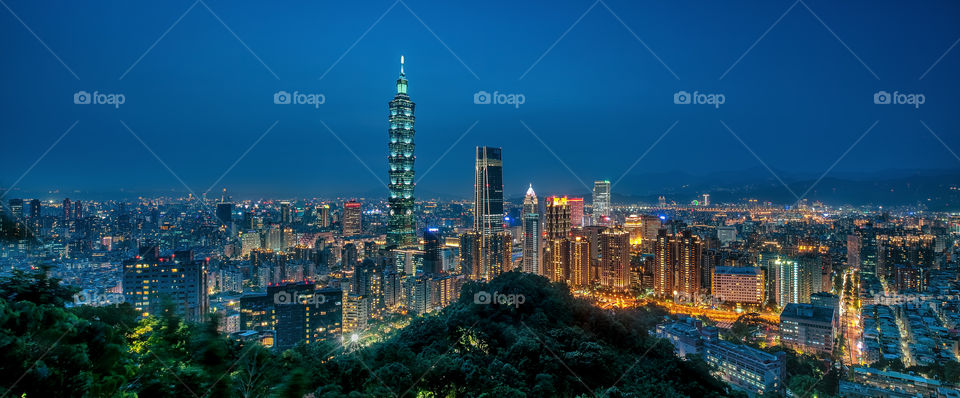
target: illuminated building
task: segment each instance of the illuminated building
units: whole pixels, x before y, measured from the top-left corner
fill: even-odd
[[[907,265],[899,264],[894,267],[894,286],[898,292],[924,292],[927,288],[929,276],[928,270],[924,267],[913,265],[909,266]]]
[[[526,193],[523,204],[522,213],[523,243],[523,253],[522,268],[523,272],[538,274],[540,270],[541,230],[540,217],[537,198],[531,184]]]
[[[354,294],[350,294],[345,296],[342,302],[342,332],[345,337],[352,333],[361,331],[367,328],[367,323],[370,317],[370,298],[363,296]]]
[[[567,239],[547,239],[543,251],[542,275],[553,282],[566,282],[569,273],[570,257],[570,241]]]
[[[764,299],[765,285],[762,269],[754,267],[736,267],[718,266],[714,268],[711,279],[711,290],[713,297],[721,301],[728,302],[759,305],[763,303]]]
[[[473,230],[479,234],[480,244],[480,262],[479,277],[489,279],[495,276],[508,267],[513,242],[504,239],[503,232],[504,213],[503,198],[503,171],[502,152],[501,148],[491,147],[476,147],[474,214],[475,215]]]
[[[655,250],[654,289],[656,295],[663,297],[671,297],[676,294],[690,299],[699,294],[701,290],[702,243],[698,236],[687,230],[677,234],[668,234],[665,229],[661,229],[658,233]]]
[[[803,353],[818,354],[822,353],[828,355],[832,354],[837,333],[837,313],[834,308],[803,304],[791,303],[786,305],[780,315],[781,345]]]
[[[389,119],[389,154],[388,158],[389,170],[389,216],[387,230],[387,248],[404,247],[416,245],[415,219],[413,214],[414,204],[414,165],[415,159],[414,146],[414,111],[415,105],[407,94],[407,82],[403,68],[403,59],[401,55],[401,64],[400,75],[396,82],[397,93],[389,105],[390,114]]]
[[[544,230],[546,239],[565,239],[571,237],[570,206],[567,197],[547,197],[545,204],[545,225]]]
[[[877,270],[877,276],[883,278],[894,279],[897,265],[914,265],[929,268],[933,267],[935,262],[935,236],[924,234],[920,235],[892,236],[882,235],[877,238],[878,251]]]
[[[800,261],[777,256],[770,259],[770,264],[768,268],[773,284],[773,301],[781,307],[791,303],[809,303],[810,295],[819,291],[815,286],[815,280],[822,280],[821,268],[819,259],[812,259],[807,256],[801,256]]]
[[[609,180],[599,180],[594,182],[593,195],[593,222],[597,225],[606,225],[606,218],[611,215],[611,185]]]
[[[330,207],[327,203],[316,207],[317,226],[321,228],[326,228],[330,226]]]
[[[636,215],[627,216],[623,225],[623,229],[629,233],[630,237],[630,242],[631,246],[635,247],[639,247],[642,241],[642,220],[640,216]]]
[[[344,202],[343,207],[342,234],[345,237],[355,236],[361,234],[362,228],[362,203],[354,201]]]
[[[250,230],[242,233],[241,238],[241,256],[245,257],[250,254],[254,250],[259,250],[261,247],[261,239],[260,234],[255,231]]]
[[[209,308],[207,278],[207,260],[193,260],[193,251],[179,251],[168,257],[161,257],[156,246],[141,248],[141,255],[123,262],[123,276],[122,285],[125,302],[130,303],[140,317],[159,314],[166,303],[171,303],[176,313],[185,319],[196,322],[203,322]]]
[[[599,238],[600,250],[600,278],[601,286],[615,290],[622,291],[629,289],[630,285],[630,263],[631,257],[629,239],[629,233],[621,229],[607,229],[601,233]]]
[[[592,281],[591,268],[591,256],[590,258],[591,249],[589,241],[583,237],[577,235],[570,243],[570,261],[568,279],[571,286],[576,287],[585,287],[590,285]]]
[[[781,351],[773,354],[751,347],[718,339],[715,335],[710,337],[704,345],[704,359],[716,370],[715,374],[726,382],[739,389],[758,395],[767,395],[782,394],[786,388],[787,367],[786,354]]]
[[[584,198],[568,198],[568,202],[570,206],[570,211],[571,227],[582,227],[584,224]]]

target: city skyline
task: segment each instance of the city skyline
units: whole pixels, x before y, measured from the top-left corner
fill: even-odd
[[[33,3],[12,2],[5,16],[6,52],[19,55],[5,66],[8,91],[0,100],[12,116],[3,126],[10,147],[21,149],[4,157],[1,186],[27,193],[59,192],[92,195],[154,194],[217,191],[226,186],[239,196],[366,194],[381,190],[385,161],[373,143],[383,138],[382,82],[393,77],[396,57],[405,53],[417,70],[416,97],[425,110],[419,121],[420,193],[469,197],[471,188],[460,179],[471,167],[458,157],[478,145],[495,145],[515,154],[516,172],[504,174],[506,196],[521,198],[530,181],[546,193],[585,194],[589,181],[610,178],[621,195],[654,194],[649,177],[667,173],[701,176],[750,170],[764,183],[801,175],[804,182],[792,190],[801,192],[822,176],[849,178],[891,170],[956,171],[957,119],[947,115],[957,104],[957,54],[951,51],[960,32],[948,22],[958,13],[956,3],[926,4],[905,11],[888,3],[874,4],[866,14],[859,4],[798,3],[786,1],[753,6],[741,26],[729,27],[707,17],[734,14],[724,5],[704,5],[688,11],[687,19],[661,4],[648,9],[626,3],[556,4],[557,16],[522,30],[518,26],[483,31],[498,39],[523,31],[515,47],[498,54],[455,23],[467,13],[482,23],[502,18],[518,23],[536,8],[531,5],[506,11],[500,5],[428,7],[424,4],[383,2],[382,13],[340,4],[336,10],[352,17],[316,27],[338,40],[309,43],[320,48],[305,54],[277,36],[296,37],[304,29],[295,23],[268,35],[243,16],[217,4],[158,8],[150,29],[128,26],[123,38],[105,39],[102,29],[72,29],[72,43],[63,32],[75,22],[44,17]],[[78,20],[110,21],[142,10],[133,4],[106,10],[91,6],[73,11]],[[726,101],[718,107],[675,104],[674,93],[722,93]],[[927,98],[921,106],[874,104],[873,93],[921,93]],[[72,94],[82,91],[125,95],[120,106],[73,103]],[[273,94],[280,91],[323,94],[324,104],[275,104]],[[523,105],[486,103],[474,93],[522,94]],[[273,9],[270,15],[296,21],[321,10],[313,7],[296,15]],[[911,27],[863,34],[872,25]],[[678,147],[691,154],[681,164],[673,161]],[[562,102],[560,87],[582,93]],[[697,33],[708,28],[717,37],[704,42]],[[399,31],[409,38],[399,45],[389,37]],[[33,168],[28,166],[49,148],[49,154]],[[550,111],[574,117],[561,123]],[[599,145],[577,145],[591,135]],[[178,61],[200,68],[168,67]],[[677,29],[695,22],[696,30]]]

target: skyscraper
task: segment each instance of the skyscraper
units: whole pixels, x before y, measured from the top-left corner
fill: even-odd
[[[480,240],[480,278],[491,278],[506,268],[508,264],[503,264],[504,258],[509,259],[509,253],[503,253],[502,250],[510,250],[512,244],[503,241],[503,237],[499,236],[503,229],[504,216],[502,170],[503,166],[501,148],[489,147],[476,147],[476,153],[475,176],[474,231],[478,233]]]
[[[346,237],[360,234],[362,229],[362,206],[360,202],[352,201],[344,203],[343,208],[342,235]]]
[[[538,274],[539,273],[540,263],[540,247],[541,233],[540,218],[537,198],[531,184],[526,193],[523,204],[522,216],[523,238],[523,259],[522,268],[523,272]]]
[[[610,189],[611,185],[609,180],[599,180],[594,182],[593,195],[593,220],[594,224],[605,225],[606,221],[605,217],[609,217],[611,213]]]
[[[400,75],[396,82],[397,93],[389,105],[390,114],[389,119],[389,154],[388,158],[389,170],[389,216],[387,230],[387,247],[404,247],[416,245],[415,223],[413,214],[414,202],[414,133],[414,111],[415,105],[407,94],[407,83],[403,67],[404,60],[401,55]]]

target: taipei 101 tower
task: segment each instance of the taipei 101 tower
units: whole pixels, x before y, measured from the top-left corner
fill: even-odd
[[[416,238],[414,214],[414,133],[414,111],[415,105],[407,94],[407,81],[403,70],[404,59],[401,55],[400,75],[396,82],[397,91],[393,100],[389,102],[389,154],[388,158],[389,168],[389,215],[387,235],[387,247],[403,247],[414,246],[418,243]]]

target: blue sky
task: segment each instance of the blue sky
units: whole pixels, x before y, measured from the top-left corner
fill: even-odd
[[[617,191],[640,189],[629,184],[647,174],[677,172],[703,175],[769,166],[778,173],[819,175],[836,162],[832,175],[906,169],[959,169],[960,161],[923,126],[922,121],[953,151],[959,151],[960,49],[952,48],[960,38],[960,3],[944,1],[707,1],[427,2],[414,0],[349,2],[303,1],[107,1],[89,2],[5,0],[0,12],[3,155],[0,159],[0,187],[15,187],[24,192],[49,191],[102,193],[204,190],[227,188],[241,196],[328,195],[378,192],[386,175],[387,102],[392,99],[400,54],[405,55],[410,94],[416,105],[418,192],[467,195],[472,188],[472,148],[477,145],[503,146],[507,195],[520,195],[531,182],[539,192],[584,193],[593,179],[617,179],[646,152]],[[323,94],[327,102],[319,106],[273,104],[273,94],[280,90]],[[79,91],[123,94],[126,102],[119,106],[74,104],[73,95]],[[924,105],[874,104],[873,94],[882,91],[924,95]],[[474,103],[474,94],[481,90],[525,96],[521,106]],[[674,104],[675,92],[723,94],[723,105]],[[77,125],[30,170],[30,166],[76,121]]]

